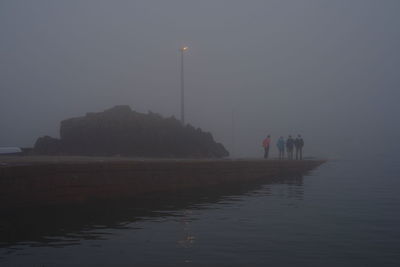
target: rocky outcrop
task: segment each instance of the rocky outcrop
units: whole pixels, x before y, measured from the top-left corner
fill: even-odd
[[[60,153],[62,149],[60,140],[49,136],[45,136],[37,139],[36,144],[35,142],[34,149],[35,153],[47,155],[56,154]]]
[[[173,117],[169,118],[164,118],[158,114],[149,112],[148,114],[139,113],[131,110],[129,106],[117,106],[103,112],[95,113],[87,113],[86,116],[68,119],[61,122],[60,133],[60,139],[51,138],[47,136],[39,138],[36,142],[34,148],[35,152],[39,154],[87,155],[94,156],[112,156],[116,155],[127,156],[144,157],[213,158],[225,157],[229,155],[222,144],[215,142],[211,134],[203,131],[190,125],[183,125]]]

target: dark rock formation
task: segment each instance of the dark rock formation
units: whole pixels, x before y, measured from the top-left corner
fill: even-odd
[[[35,153],[48,155],[55,154],[59,153],[61,150],[61,142],[59,139],[53,138],[49,136],[45,136],[37,139],[36,144],[35,142],[34,149]]]
[[[116,155],[127,156],[150,157],[172,157],[185,158],[189,157],[204,158],[215,158],[224,157],[229,155],[223,145],[214,141],[211,134],[195,128],[190,125],[183,126],[179,121],[174,118],[164,118],[157,114],[149,112],[148,114],[139,113],[131,110],[129,106],[118,106],[99,113],[88,113],[83,117],[73,118],[62,121],[60,131],[60,140],[46,136],[40,138],[36,141],[34,149],[36,153],[43,154],[81,155],[102,156],[112,156]]]

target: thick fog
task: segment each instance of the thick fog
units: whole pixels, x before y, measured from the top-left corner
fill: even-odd
[[[59,1],[1,0],[0,8],[0,146],[33,146],[37,137],[44,135],[58,136],[59,122],[64,119],[106,109],[116,105],[125,104],[140,112],[154,111],[164,116],[180,117],[179,58],[179,46],[186,45],[190,48],[185,53],[185,86],[186,122],[211,132],[216,140],[224,144],[235,157],[263,157],[261,143],[266,134],[271,134],[274,144],[279,136],[303,134],[305,142],[305,155],[331,158],[393,154],[399,149],[400,79],[400,1],[394,0],[324,0],[307,1],[227,0],[179,1],[175,0],[107,1],[94,0]]]

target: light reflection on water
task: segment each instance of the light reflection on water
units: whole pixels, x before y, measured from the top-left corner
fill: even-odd
[[[3,216],[1,223],[0,252],[0,265],[39,266],[81,266],[94,265],[98,266],[127,265],[197,266],[208,265],[231,266],[263,266],[267,265],[294,266],[398,266],[400,262],[398,253],[400,246],[399,214],[400,196],[398,175],[399,165],[371,164],[360,162],[337,161],[328,163],[305,177],[293,177],[255,183],[181,193],[173,196],[150,196],[146,199],[123,201],[90,205],[86,207],[71,207],[60,210],[27,211],[23,214]]]

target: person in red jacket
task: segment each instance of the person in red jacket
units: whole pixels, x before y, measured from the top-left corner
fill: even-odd
[[[269,154],[269,150],[271,141],[270,135],[266,135],[268,136],[263,140],[262,146],[264,147],[265,154],[264,152],[264,158],[267,159]]]

